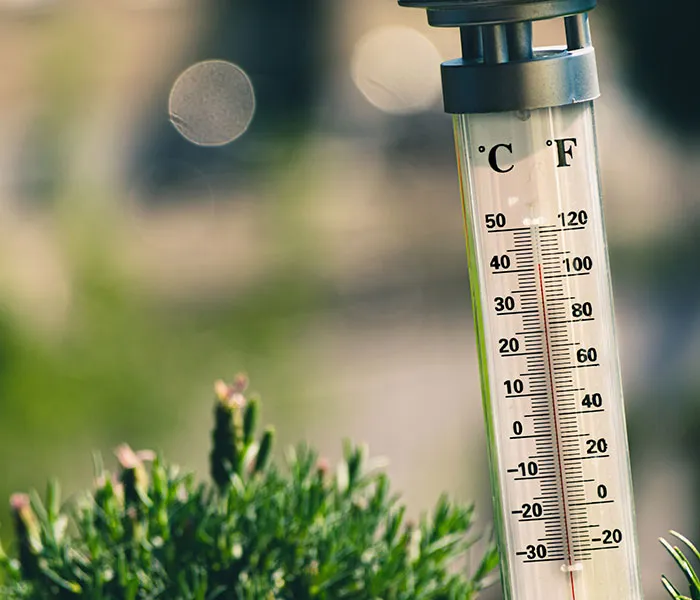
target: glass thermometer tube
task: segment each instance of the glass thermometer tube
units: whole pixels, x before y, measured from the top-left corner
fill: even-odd
[[[641,599],[627,441],[607,253],[599,187],[593,106],[592,101],[553,108],[454,116],[464,208],[474,312],[476,320],[493,485],[502,553],[502,572],[507,596],[515,600],[635,600]]]
[[[445,111],[454,115],[481,375],[504,590],[507,600],[641,600],[641,594],[626,429],[598,172],[593,103],[600,91],[588,17],[597,0],[398,0],[402,6],[426,8],[431,26],[460,28],[462,57],[441,65]],[[533,22],[563,18],[567,45],[553,48],[533,47]]]

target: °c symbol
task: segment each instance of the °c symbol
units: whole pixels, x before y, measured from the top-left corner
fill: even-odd
[[[499,150],[503,150],[513,155],[513,144],[498,144],[493,146],[489,152],[489,164],[493,171],[500,174],[510,173],[516,167],[512,164],[505,168],[500,164],[498,154]]]
[[[479,146],[478,150],[480,153],[484,153],[486,151],[486,147],[482,145],[483,146]]]

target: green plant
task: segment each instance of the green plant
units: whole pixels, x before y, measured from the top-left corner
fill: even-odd
[[[663,538],[659,540],[678,565],[686,578],[689,586],[689,596],[682,594],[669,580],[666,576],[662,576],[662,582],[665,588],[674,600],[700,600],[700,580],[694,568],[689,560],[678,546],[673,546]],[[670,533],[688,547],[697,559],[700,560],[700,554],[696,546],[685,537],[677,532],[671,531]]]
[[[268,427],[259,439],[255,434],[260,410],[260,400],[244,396],[247,380],[240,375],[232,385],[217,383],[210,467],[213,484],[201,483],[151,452],[135,452],[125,445],[117,449],[119,472],[114,476],[104,470],[98,457],[95,488],[67,509],[60,507],[58,484],[50,483],[44,502],[35,494],[13,496],[11,501],[16,537],[16,558],[9,558],[0,548],[0,595],[4,599],[84,598],[106,600],[166,599],[171,600],[353,599],[382,600],[471,599],[484,587],[499,559],[491,543],[470,577],[465,572],[465,558],[477,539],[471,536],[474,508],[458,506],[441,497],[432,516],[415,524],[405,521],[405,509],[390,492],[387,475],[375,472],[364,448],[345,445],[345,457],[335,472],[305,444],[288,453],[286,469],[278,468],[272,459],[274,431]]]

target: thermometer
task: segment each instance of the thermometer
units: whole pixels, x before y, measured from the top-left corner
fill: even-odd
[[[399,0],[400,5],[427,8],[430,25],[460,27],[463,57],[441,65],[446,112],[453,114],[466,230],[471,291],[476,327],[503,586],[508,600],[642,600],[628,449],[607,250],[599,181],[593,100],[600,94],[588,18],[596,0]],[[564,17],[567,47],[532,48],[532,21]]]

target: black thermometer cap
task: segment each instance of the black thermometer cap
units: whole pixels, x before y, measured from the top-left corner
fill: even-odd
[[[595,99],[600,93],[594,52],[591,42],[588,14],[596,5],[596,0],[397,0],[401,6],[427,9],[429,24],[440,27],[460,27],[462,58],[442,64],[444,106],[448,113],[461,114],[531,110],[585,102]],[[567,45],[559,48],[533,48],[533,21],[555,19],[564,17]]]
[[[398,0],[401,6],[427,9],[430,25],[441,27],[460,27],[474,25],[487,25],[523,22],[558,18],[588,12],[595,8],[597,0]]]

